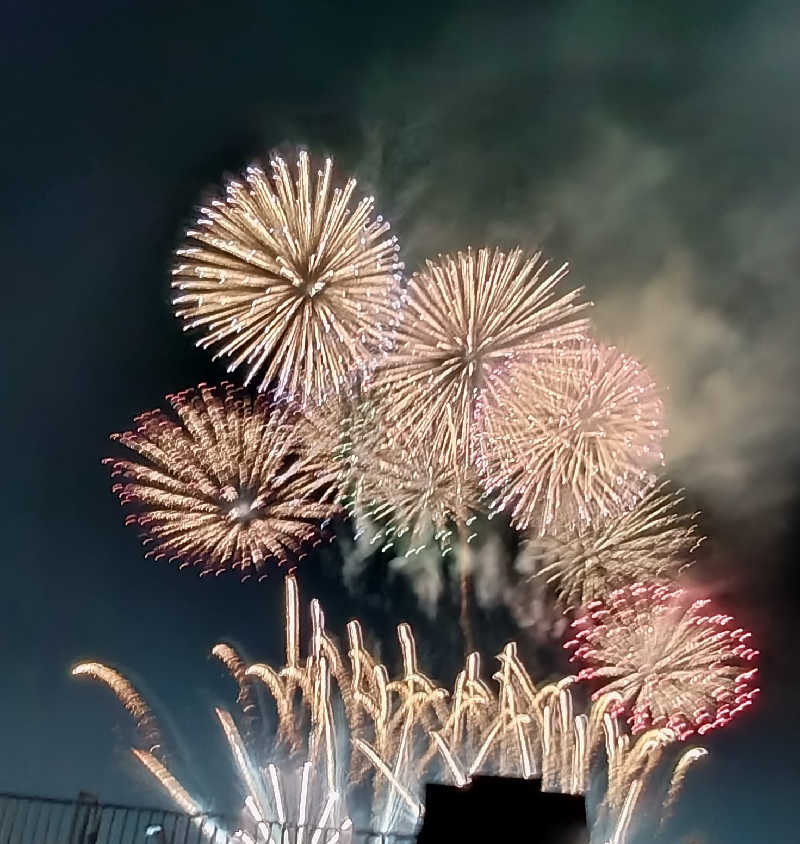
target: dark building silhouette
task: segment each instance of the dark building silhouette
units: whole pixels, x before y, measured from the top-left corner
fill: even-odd
[[[476,775],[469,784],[461,788],[436,784],[426,785],[425,816],[418,838],[418,844],[443,844],[447,842],[493,844],[524,840],[528,844],[589,844],[584,797],[541,792],[541,781]]]

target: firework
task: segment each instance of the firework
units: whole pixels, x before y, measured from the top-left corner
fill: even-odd
[[[246,740],[251,746],[255,746],[260,738],[260,732],[258,728],[259,718],[258,702],[251,684],[246,674],[248,666],[233,647],[225,643],[219,643],[213,647],[211,652],[225,667],[236,683],[238,693],[236,702],[241,713],[241,719]]]
[[[199,805],[183,787],[177,779],[171,774],[166,766],[152,753],[132,747],[131,751],[135,757],[150,774],[160,782],[167,793],[180,810],[190,815],[201,815],[202,811]]]
[[[616,349],[587,341],[554,348],[534,365],[517,366],[509,380],[499,385],[494,399],[500,412],[486,414],[486,430],[481,439],[480,469],[487,487],[498,493],[498,507],[508,510],[515,525],[522,530],[532,525],[540,534],[565,530],[619,513],[635,504],[655,480],[652,470],[663,463],[661,444],[666,432],[663,426],[663,408],[653,381],[639,363]]]
[[[88,662],[79,664],[72,669],[72,676],[87,676],[100,682],[107,686],[133,718],[139,735],[147,746],[147,752],[152,755],[162,755],[162,739],[158,724],[148,704],[127,679],[115,670],[97,662]]]
[[[425,268],[410,278],[403,321],[394,332],[395,347],[376,376],[376,382],[392,392],[391,409],[392,419],[401,421],[424,447],[450,462],[470,465],[475,431],[487,399],[495,390],[495,381],[505,374],[510,360],[518,356],[538,352],[550,344],[583,336],[588,322],[577,317],[582,307],[577,302],[580,290],[556,298],[555,285],[568,274],[566,264],[548,274],[548,262],[540,260],[540,252],[525,261],[519,248],[506,254],[498,250],[481,249],[476,253],[471,250],[427,261]]]
[[[321,418],[308,425],[314,432],[309,438],[316,453],[338,456],[338,486],[344,493],[343,502],[356,523],[357,539],[366,532],[369,543],[386,550],[397,545],[400,554],[407,558],[437,547],[445,554],[455,546],[460,575],[460,621],[467,652],[474,649],[469,613],[470,531],[479,503],[477,476],[471,468],[415,440],[407,428],[389,421],[391,398],[371,390],[362,395],[358,402],[351,402],[342,422],[343,402],[332,411],[325,407]],[[452,428],[452,419],[443,423]]]
[[[643,578],[653,581],[668,579],[678,574],[690,564],[693,553],[703,538],[697,536],[696,515],[680,513],[681,497],[666,490],[666,485],[662,484],[652,490],[630,510],[588,524],[580,524],[575,532],[566,532],[562,535],[546,535],[531,542],[541,563],[537,574],[555,587],[559,608],[573,610],[602,598],[610,592]]]
[[[754,684],[757,668],[751,666],[759,653],[748,645],[751,634],[740,627],[732,627],[732,616],[705,613],[709,600],[690,601],[683,590],[666,585],[635,584],[611,593],[606,606],[599,602],[590,603],[585,614],[574,622],[575,637],[564,646],[575,651],[572,658],[585,664],[578,678],[603,683],[597,694],[617,692],[621,695],[620,709],[629,713],[628,721],[634,734],[659,725],[669,727],[682,739],[696,731],[701,734],[725,725],[736,715],[751,704],[758,691]]]
[[[674,767],[671,777],[668,791],[664,803],[664,808],[661,821],[662,824],[669,816],[682,788],[689,769],[698,761],[704,758],[708,755],[708,751],[704,748],[700,747],[695,747],[689,749],[683,753]]]
[[[292,409],[270,409],[263,396],[253,400],[227,383],[217,388],[204,385],[167,397],[177,418],[156,409],[136,419],[137,428],[112,437],[136,455],[136,460],[108,459],[113,477],[121,479],[112,487],[123,504],[134,509],[126,521],[137,525],[144,531],[148,557],[178,559],[182,566],[197,565],[206,573],[234,567],[246,575],[261,571],[269,558],[282,562],[301,553],[305,543],[319,539],[319,522],[335,513],[332,469],[309,454],[299,440]]]
[[[361,816],[382,833],[411,832],[422,814],[425,781],[465,784],[476,772],[542,779],[543,790],[583,794],[589,786],[594,763],[602,756],[605,760],[606,786],[597,821],[613,830],[622,841],[640,796],[676,735],[668,728],[649,730],[633,742],[615,713],[622,696],[616,692],[600,695],[586,712],[577,711],[573,696],[574,676],[537,688],[519,657],[514,642],[503,648],[493,682],[482,679],[479,655],[470,654],[451,691],[444,690],[420,670],[413,633],[406,623],[397,627],[402,669],[393,677],[366,647],[360,623],[352,620],[347,627],[347,655],[343,656],[327,632],[320,603],[312,601],[308,654],[301,654],[300,610],[296,580],[286,578],[285,663],[280,669],[257,663],[242,671],[242,659],[227,645],[213,649],[235,679],[240,701],[248,705],[258,697],[248,685],[259,682],[274,705],[274,714],[263,713],[269,723],[276,724],[275,741],[265,755],[251,747],[230,712],[216,710],[245,796],[239,841],[276,838],[289,844],[343,842],[353,829],[353,817]],[[182,809],[200,816],[201,808],[171,770],[149,753],[137,750],[135,756]],[[701,748],[676,764],[666,799],[670,805],[677,797],[690,763],[703,754]]]
[[[476,476],[473,472],[436,451],[415,442],[406,429],[389,423],[387,406],[379,401],[367,399],[361,402],[349,418],[343,440],[341,486],[348,491],[346,504],[358,523],[366,519],[385,527],[373,537],[393,544],[401,540],[407,554],[416,553],[434,537],[445,551],[450,547],[453,525],[468,525],[477,509],[479,496]]]
[[[367,366],[373,353],[384,343],[383,334],[396,320],[396,304],[393,293],[402,271],[396,238],[388,236],[389,224],[379,216],[372,220],[374,200],[368,196],[352,207],[356,180],[332,191],[333,163],[327,158],[313,185],[308,154],[300,151],[295,178],[281,157],[271,158],[272,179],[258,166],[248,167],[243,181],[229,181],[224,196],[201,209],[200,217],[177,252],[178,262],[172,271],[176,313],[186,329],[202,331],[198,346],[217,348],[216,356],[231,357],[228,371],[247,365],[246,384],[260,373],[260,388],[275,386],[277,392],[313,402],[338,389],[354,371]]]

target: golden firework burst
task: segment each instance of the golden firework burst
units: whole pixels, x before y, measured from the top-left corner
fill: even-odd
[[[693,553],[703,540],[697,533],[696,514],[681,512],[682,495],[667,491],[666,484],[662,483],[650,491],[632,509],[592,523],[578,525],[576,530],[531,539],[532,550],[542,564],[537,574],[554,586],[559,608],[573,610],[602,598],[610,592],[644,577],[652,581],[671,579],[691,564]]]
[[[315,402],[338,389],[357,370],[366,368],[396,318],[397,302],[393,292],[402,270],[396,238],[388,235],[389,223],[379,216],[372,220],[374,198],[365,196],[353,209],[354,178],[332,190],[333,164],[328,158],[313,183],[308,153],[299,152],[295,178],[281,157],[271,158],[272,179],[258,166],[249,166],[242,181],[229,181],[224,195],[201,209],[200,217],[176,253],[178,260],[172,271],[176,315],[183,321],[184,329],[202,331],[198,346],[217,348],[215,357],[231,357],[228,372],[247,364],[246,384],[260,373],[260,390],[270,387],[302,402]]]
[[[557,297],[554,288],[569,271],[566,264],[551,272],[539,252],[525,261],[519,248],[507,253],[483,249],[438,257],[409,280],[403,322],[394,330],[395,346],[376,375],[376,384],[391,392],[391,420],[401,420],[415,440],[450,462],[471,463],[474,434],[497,382],[505,377],[509,362],[522,355],[531,355],[557,342],[584,336],[588,321],[577,317],[584,306],[577,303],[579,290]],[[450,417],[452,425],[441,424]]]

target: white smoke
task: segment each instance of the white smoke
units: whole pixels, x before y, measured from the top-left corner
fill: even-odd
[[[391,576],[397,576],[407,580],[419,605],[431,619],[435,616],[445,585],[444,570],[441,550],[432,535],[420,538],[415,551],[408,553],[396,549],[393,542],[387,538],[381,528],[362,515],[357,518],[355,535],[352,539],[346,534],[339,537],[338,544],[343,561],[342,572],[344,584],[351,593],[360,593],[362,589],[361,579],[367,567],[375,563],[378,553],[384,548],[388,551],[398,551],[388,561],[387,566]]]

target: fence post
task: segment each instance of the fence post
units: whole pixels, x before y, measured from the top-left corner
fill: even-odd
[[[98,829],[98,821],[100,814],[98,798],[94,795],[81,791],[76,802],[69,837],[69,844],[96,844]]]

